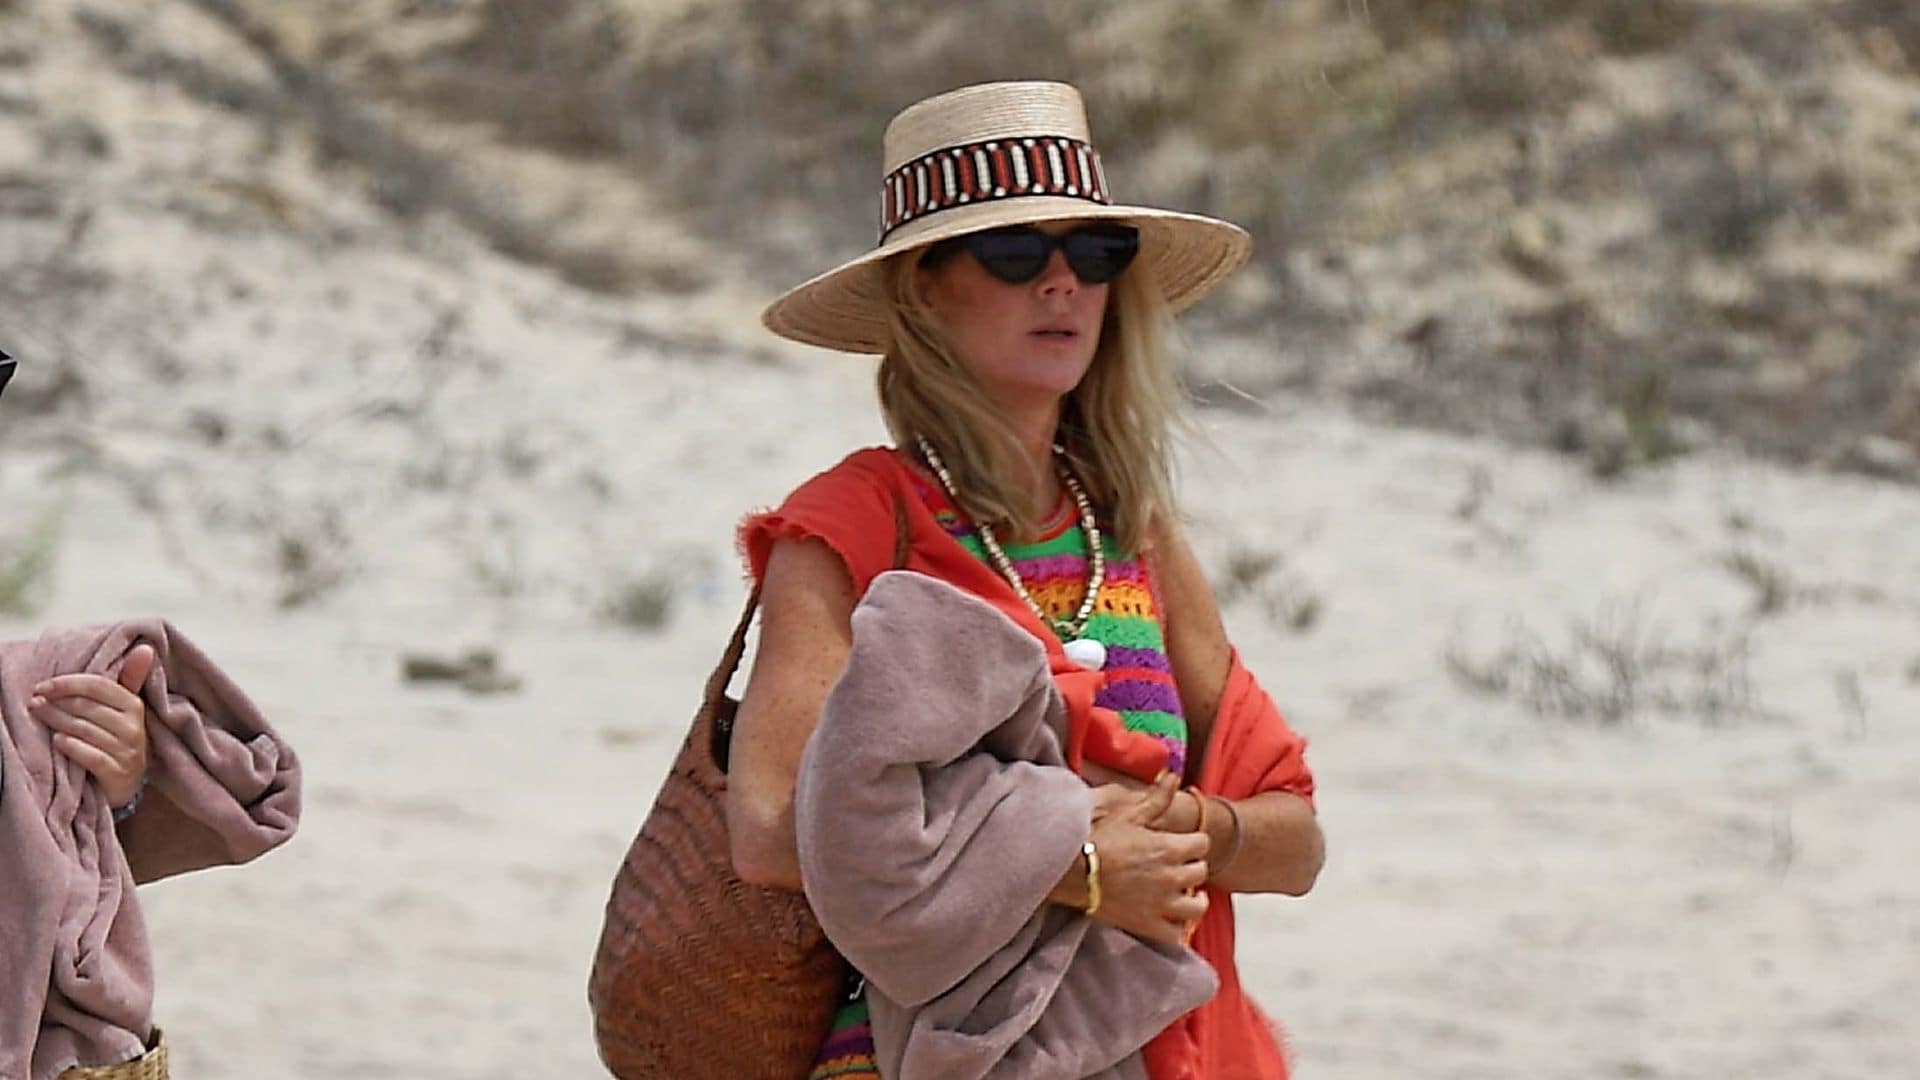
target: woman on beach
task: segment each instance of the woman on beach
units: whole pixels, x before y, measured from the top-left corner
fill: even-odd
[[[1240,990],[1234,962],[1231,892],[1308,892],[1324,860],[1302,745],[1237,661],[1208,582],[1182,532],[1171,482],[1171,440],[1182,402],[1167,347],[1167,321],[1245,263],[1251,242],[1240,228],[1206,217],[1113,203],[1076,90],[1058,83],[999,83],[964,88],[908,107],[886,129],[881,243],[872,251],[787,293],[766,311],[766,325],[792,340],[881,357],[879,399],[897,446],[862,450],[798,488],[779,508],[744,523],[741,543],[763,592],[760,645],[734,729],[727,809],[735,869],[752,884],[802,887],[793,802],[804,750],[851,649],[853,613],[874,577],[899,565],[896,537],[906,524],[905,568],[952,583],[1034,628],[1063,687],[1074,683],[1076,770],[1095,791],[1083,843],[1044,901],[1168,948],[1192,947],[1219,975],[1219,991],[1144,1048],[1153,1078],[1285,1077],[1286,1066],[1274,1028]],[[856,990],[822,1049],[814,1076],[878,1075],[864,1004]]]

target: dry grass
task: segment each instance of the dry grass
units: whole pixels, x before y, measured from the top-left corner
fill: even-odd
[[[1565,105],[1580,88],[1575,64],[1463,29],[1457,53],[1422,51],[1399,35],[1400,16],[1389,10],[1217,0],[1145,0],[1125,5],[1073,0],[1043,6],[994,0],[959,7],[922,0],[877,6],[858,0],[826,0],[801,6],[762,0],[658,9],[601,0],[485,0],[441,46],[407,66],[389,65],[393,92],[415,107],[488,125],[503,138],[583,156],[626,158],[665,182],[724,236],[741,232],[740,206],[754,206],[753,221],[805,218],[812,226],[803,248],[822,235],[843,243],[871,232],[868,200],[847,196],[872,188],[873,150],[886,118],[911,100],[965,83],[1004,78],[1060,78],[1080,84],[1093,102],[1097,135],[1110,159],[1123,163],[1124,194],[1228,215],[1244,223],[1276,254],[1284,241],[1314,234],[1356,175],[1387,163],[1397,144]],[[1552,32],[1552,20],[1525,19],[1513,33]],[[745,241],[767,245],[780,231],[769,228]]]
[[[1880,48],[1870,50],[1885,62],[1911,72],[1920,72],[1920,7],[1907,0],[1850,0],[1840,6],[1840,18],[1857,33],[1870,40],[1876,39],[1894,46],[1891,50]]]
[[[1240,546],[1229,553],[1221,572],[1215,575],[1218,598],[1223,608],[1252,603],[1261,610],[1270,624],[1296,634],[1310,633],[1324,615],[1325,604],[1322,594],[1301,575],[1286,568],[1284,557],[1276,551]]]
[[[605,606],[604,615],[612,624],[641,633],[656,633],[666,628],[671,621],[677,590],[675,580],[663,574],[652,574],[625,583],[616,590]]]
[[[1691,720],[1712,728],[1766,716],[1753,697],[1748,671],[1750,642],[1745,628],[1704,634],[1696,641],[1673,644],[1634,604],[1587,618],[1575,618],[1556,641],[1525,626],[1513,627],[1508,642],[1489,654],[1476,654],[1456,639],[1444,650],[1443,663],[1458,685],[1478,694],[1515,700],[1541,718],[1576,721],[1600,727],[1620,727],[1657,715]]]
[[[348,578],[347,541],[344,529],[337,512],[315,516],[305,527],[286,525],[275,540],[275,564],[279,579],[278,605],[283,609],[291,610],[311,604],[339,587]]]
[[[1588,17],[1595,36],[1607,52],[1618,55],[1637,55],[1671,47],[1693,30],[1698,18],[1698,7],[1683,0],[1608,0],[1608,2],[1592,4]]]
[[[1848,461],[1833,442],[1870,434],[1920,448],[1920,377],[1898,361],[1920,349],[1920,311],[1910,282],[1823,278],[1771,264],[1777,249],[1813,242],[1867,251],[1899,234],[1920,154],[1894,146],[1868,161],[1847,138],[1848,110],[1831,66],[1853,50],[1911,78],[1920,49],[1920,17],[1906,0],[1852,0],[1822,7],[1669,0],[1172,0],[872,4],[869,0],[641,4],[635,0],[479,0],[471,5],[384,2],[382,17],[349,0],[318,0],[308,14],[316,55],[352,79],[336,86],[315,66],[273,62],[283,93],[401,209],[446,204],[503,248],[599,290],[689,288],[698,284],[571,241],[469,184],[385,121],[402,114],[469,126],[499,144],[630,169],[726,250],[748,252],[771,286],[788,282],[870,237],[874,150],[886,119],[907,102],[960,84],[996,78],[1063,78],[1082,86],[1123,197],[1219,214],[1247,225],[1272,288],[1218,299],[1206,313],[1219,326],[1279,339],[1306,325],[1317,353],[1367,340],[1380,319],[1443,324],[1408,347],[1424,358],[1419,378],[1363,379],[1360,389],[1403,419],[1566,446],[1609,476],[1685,451],[1688,423],[1789,458]],[[1532,292],[1485,291],[1489,330],[1452,326],[1457,298],[1425,311],[1405,299],[1424,280],[1513,274]],[[1341,301],[1308,291],[1300,263],[1398,247],[1416,252]],[[1626,208],[1646,224],[1586,247],[1509,243],[1516,210],[1575,225]],[[1605,99],[1609,66],[1631,65],[1641,86],[1674,90],[1652,108]],[[241,0],[191,0],[234,25],[270,57]],[[1809,361],[1809,338],[1849,336],[1840,360]],[[1703,264],[1738,286],[1702,291],[1689,282]],[[241,96],[202,74],[182,75],[217,96]],[[1800,383],[1771,370],[1784,364],[1809,373]]]
[[[1795,598],[1797,590],[1787,569],[1779,563],[1746,549],[1736,549],[1722,557],[1721,565],[1748,584],[1754,591],[1753,614],[1763,617],[1777,614],[1785,610]]]
[[[317,155],[340,168],[358,170],[373,198],[400,218],[414,218],[432,211],[446,212],[505,254],[551,267],[564,278],[584,288],[610,293],[642,288],[685,289],[694,274],[684,269],[656,266],[648,258],[580,245],[549,221],[527,212],[511,195],[473,177],[456,154],[414,136],[385,109],[293,50],[279,31],[274,12],[259,10],[242,0],[188,0],[243,41],[271,74],[271,81],[247,78],[200,58],[176,54],[142,39],[131,22],[101,10],[83,10],[77,24],[121,69],[143,78],[163,81],[205,101],[254,116],[276,136],[289,121],[302,120],[313,135]]]

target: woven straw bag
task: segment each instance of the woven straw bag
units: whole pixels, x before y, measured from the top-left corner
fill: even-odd
[[[844,962],[829,943],[800,891],[745,884],[732,867],[724,804],[728,751],[737,701],[724,693],[739,664],[760,592],[756,584],[719,664],[707,682],[700,711],[615,879],[588,986],[598,1052],[609,1070],[624,1080],[671,1077],[677,1080],[793,1080],[806,1075],[827,1035],[846,974]],[[896,499],[896,567],[905,563],[907,527],[904,509]]]
[[[151,1046],[141,1058],[128,1062],[107,1066],[71,1068],[61,1073],[57,1080],[168,1080],[168,1049],[161,1031],[155,1028]]]

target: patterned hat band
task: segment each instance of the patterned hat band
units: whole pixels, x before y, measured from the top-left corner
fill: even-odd
[[[890,173],[883,182],[881,241],[904,224],[953,207],[1033,196],[1075,197],[1100,205],[1112,205],[1098,154],[1088,143],[1059,135],[998,139],[939,149],[913,160]]]

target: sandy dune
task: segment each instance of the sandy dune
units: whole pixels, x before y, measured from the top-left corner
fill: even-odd
[[[0,635],[151,611],[172,617],[247,685],[305,758],[311,800],[299,838],[259,864],[161,883],[143,894],[159,946],[160,1008],[181,1077],[568,1077],[596,1075],[583,988],[604,894],[742,597],[730,526],[851,448],[881,439],[863,361],[769,350],[746,309],[713,297],[595,298],[520,267],[433,223],[401,230],[288,141],[164,88],[100,72],[78,44],[7,78],[55,118],[83,117],[112,140],[107,159],[18,158],[57,195],[54,215],[0,218],[0,247],[42,257],[83,209],[92,216],[70,260],[97,283],[0,316],[0,336],[24,364],[0,411],[1,553],[19,548],[38,520],[58,521],[57,564],[41,611],[0,617]],[[1186,459],[1188,507],[1238,642],[1312,745],[1332,859],[1310,898],[1243,901],[1241,957],[1248,983],[1291,1030],[1303,1078],[1905,1077],[1920,1069],[1920,869],[1920,492],[1705,453],[1604,486],[1573,463],[1496,444],[1372,426],[1325,405],[1283,399],[1201,417],[1211,443]],[[521,690],[489,696],[401,681],[403,654],[493,647]],[[635,630],[605,615],[637,582],[672,595],[663,627]],[[53,415],[25,411],[62,363],[87,386]],[[28,120],[0,114],[0,154],[37,146]]]

